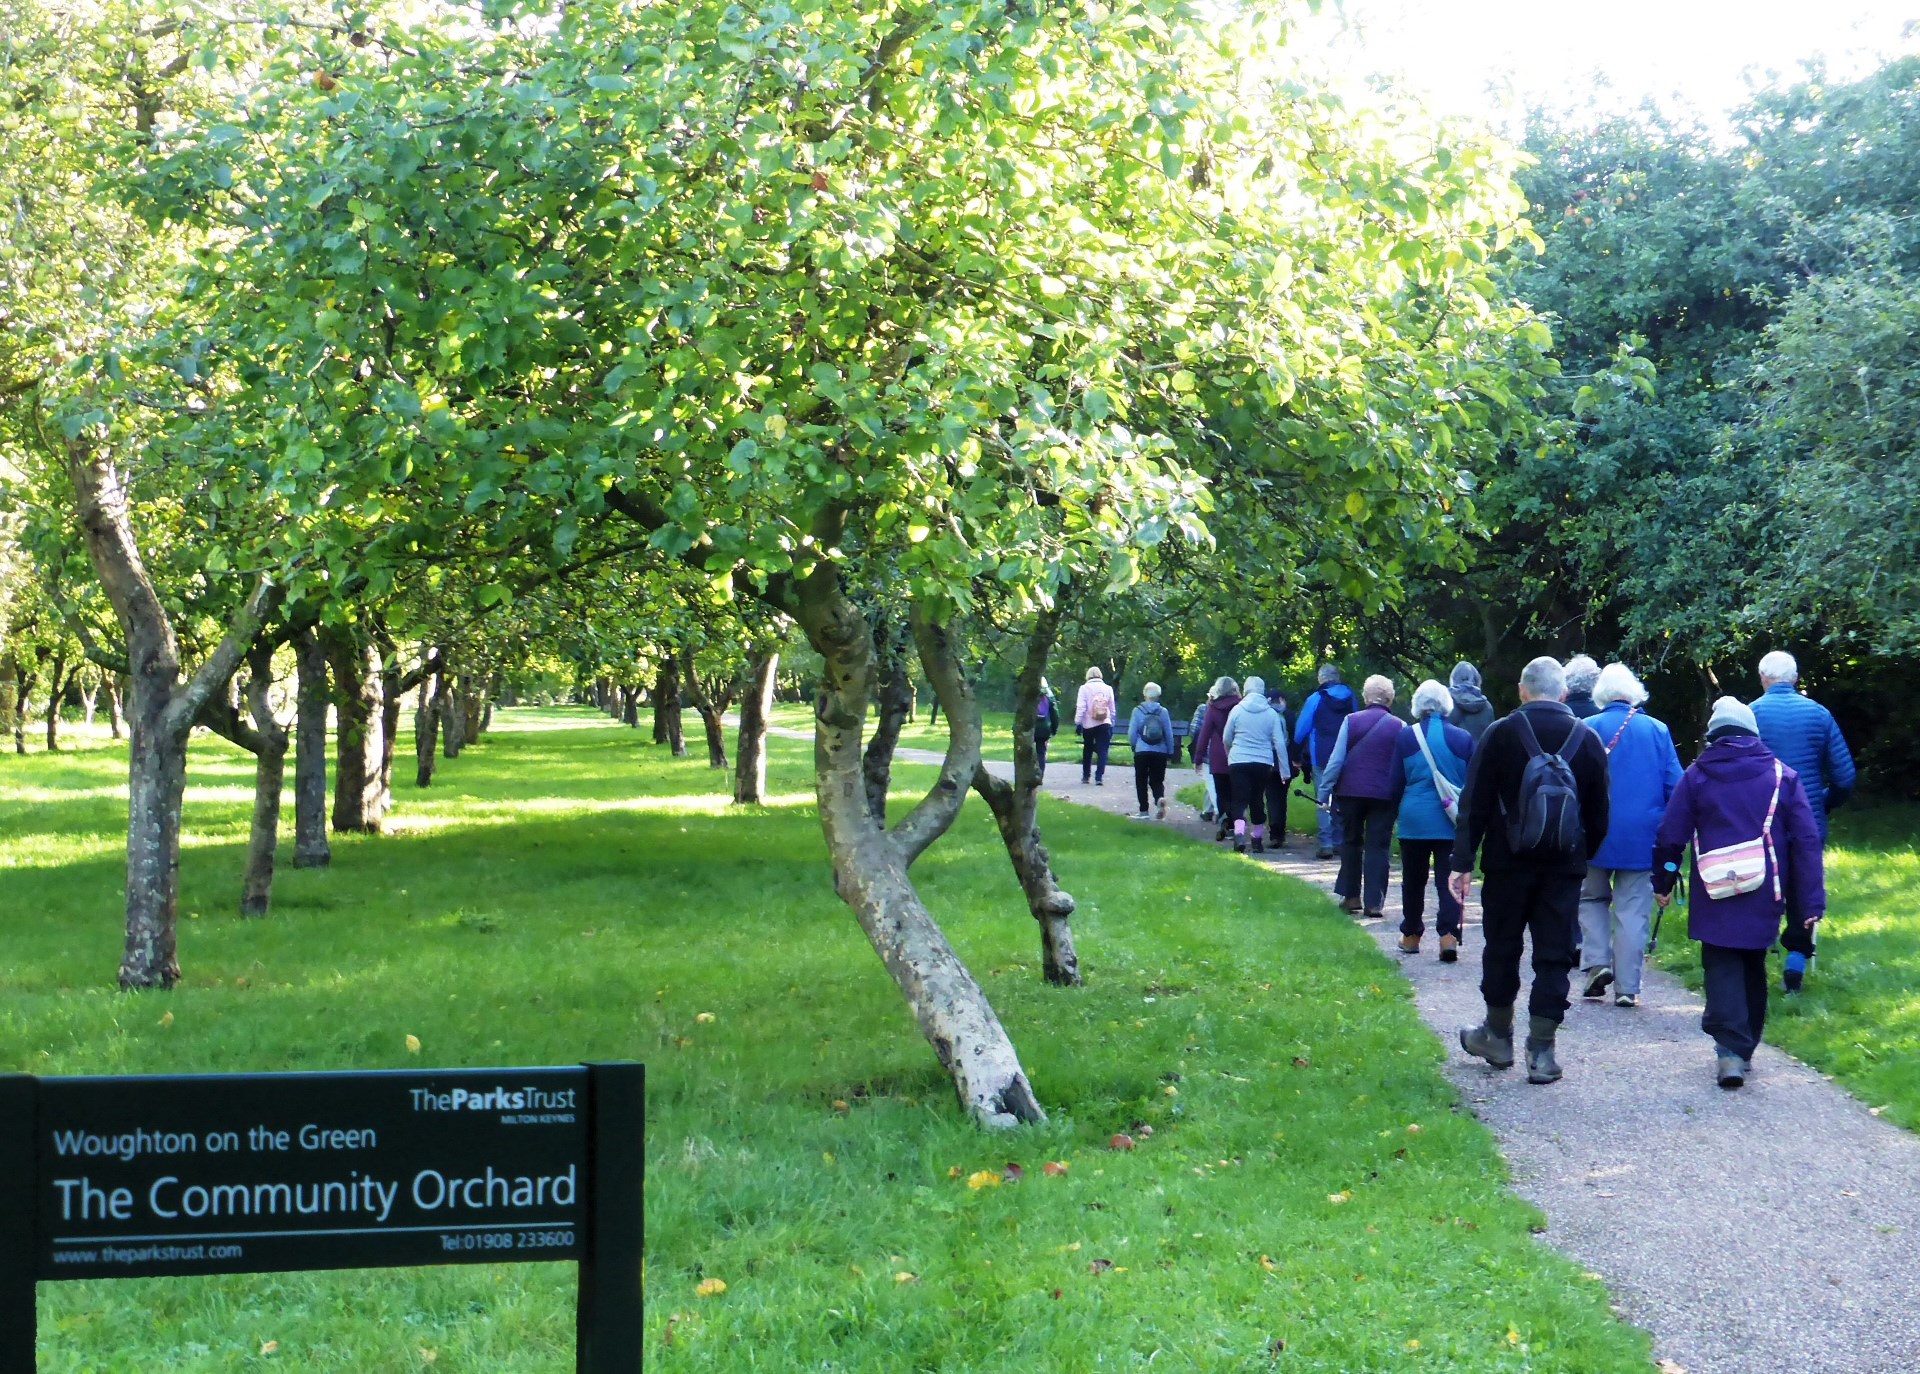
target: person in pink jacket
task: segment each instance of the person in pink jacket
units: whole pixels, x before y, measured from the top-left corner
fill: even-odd
[[[1096,785],[1104,785],[1104,776],[1117,716],[1117,702],[1113,690],[1104,682],[1102,670],[1096,666],[1087,669],[1086,678],[1078,692],[1074,722],[1082,737],[1083,786],[1091,780]]]

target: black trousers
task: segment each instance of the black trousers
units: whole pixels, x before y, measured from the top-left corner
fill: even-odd
[[[1481,991],[1488,1006],[1511,1006],[1516,1002],[1520,985],[1519,965],[1526,940],[1531,937],[1533,978],[1528,1007],[1529,1013],[1559,1023],[1568,1009],[1570,976],[1579,959],[1578,903],[1584,875],[1505,871],[1486,873],[1482,892],[1484,953]]]
[[[1335,797],[1342,824],[1339,868],[1334,890],[1342,897],[1361,896],[1363,911],[1381,911],[1384,907],[1391,860],[1392,831],[1397,815],[1397,805],[1387,798]]]
[[[1051,735],[1035,731],[1034,739],[1039,769],[1043,774],[1047,763],[1047,751]]]
[[[1701,956],[1705,990],[1705,1007],[1701,1021],[1702,1029],[1714,1039],[1716,1046],[1747,1060],[1761,1040],[1768,1006],[1768,983],[1765,950],[1738,949],[1702,943]]]
[[[1265,792],[1265,803],[1269,846],[1278,846],[1285,842],[1287,822],[1287,799],[1289,779],[1275,767],[1267,782]]]
[[[1167,754],[1148,751],[1136,751],[1134,758],[1134,775],[1139,811],[1148,811],[1149,793],[1155,801],[1164,800],[1166,776],[1169,759]]]
[[[1403,837],[1399,842],[1402,862],[1403,918],[1400,929],[1402,934],[1418,936],[1424,934],[1425,888],[1431,871],[1436,888],[1436,925],[1438,936],[1462,936],[1462,908],[1450,889],[1452,841],[1407,839]]]
[[[1113,724],[1084,727],[1082,742],[1083,783],[1088,781],[1090,773],[1103,781],[1114,730]],[[1097,773],[1093,773],[1097,755]]]
[[[1267,783],[1274,770],[1272,765],[1257,763],[1232,763],[1229,769],[1231,797],[1230,815],[1232,820],[1250,819],[1253,824],[1265,826],[1267,819],[1266,796]]]

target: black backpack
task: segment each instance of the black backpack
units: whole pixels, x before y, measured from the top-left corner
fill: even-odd
[[[1544,751],[1530,722],[1523,711],[1515,713],[1523,728],[1529,758],[1522,775],[1514,808],[1506,813],[1506,830],[1509,849],[1514,855],[1542,859],[1585,857],[1585,843],[1576,778],[1563,755]],[[1579,724],[1562,747],[1578,743]]]
[[[1165,714],[1164,709],[1157,706],[1148,711],[1142,723],[1140,734],[1142,742],[1149,745],[1163,745],[1166,741],[1165,730],[1161,722]]]

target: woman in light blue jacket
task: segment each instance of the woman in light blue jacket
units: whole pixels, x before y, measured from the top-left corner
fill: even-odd
[[[1228,716],[1224,731],[1231,782],[1231,812],[1234,828],[1234,851],[1247,852],[1249,839],[1248,820],[1251,816],[1251,848],[1254,853],[1264,853],[1268,819],[1266,804],[1267,785],[1277,771],[1284,777],[1289,771],[1284,719],[1267,698],[1263,679],[1254,676],[1246,681],[1246,694]]]
[[[1435,885],[1440,961],[1456,962],[1463,932],[1461,904],[1449,889],[1455,822],[1448,813],[1435,772],[1456,799],[1464,785],[1475,740],[1465,728],[1447,723],[1455,704],[1450,690],[1431,678],[1421,683],[1412,699],[1413,728],[1402,731],[1397,743],[1392,785],[1397,804],[1397,824],[1402,863],[1403,915],[1399,948],[1405,954],[1417,953],[1425,930],[1425,890],[1430,872]]]

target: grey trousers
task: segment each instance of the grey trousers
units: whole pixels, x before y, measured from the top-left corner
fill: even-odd
[[[1614,974],[1614,991],[1619,994],[1639,995],[1654,906],[1651,871],[1589,868],[1580,891],[1581,967],[1587,969],[1610,965]]]

